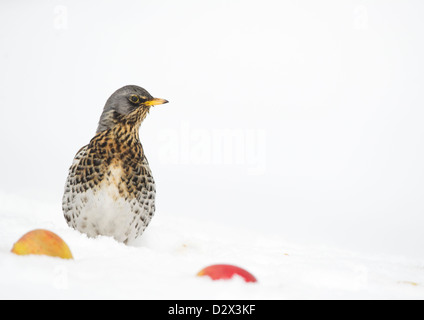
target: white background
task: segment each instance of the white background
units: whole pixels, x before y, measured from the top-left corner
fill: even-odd
[[[153,109],[141,128],[140,135],[157,184],[157,216],[187,217],[279,235],[296,242],[332,245],[372,253],[387,253],[422,258],[424,213],[423,88],[424,80],[423,1],[157,1],[9,1],[0,3],[0,191],[4,197],[24,202],[39,201],[57,206],[57,215],[61,215],[61,198],[68,169],[77,150],[92,139],[105,101],[117,89],[130,83],[145,87],[153,96],[168,99],[171,103]]]

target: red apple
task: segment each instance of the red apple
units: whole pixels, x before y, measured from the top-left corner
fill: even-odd
[[[227,279],[231,279],[234,275],[238,275],[242,277],[246,282],[257,282],[257,279],[250,273],[244,269],[233,265],[221,264],[215,264],[217,265],[212,265],[205,268],[198,272],[197,276],[209,276],[213,280]]]
[[[18,255],[27,255],[31,254],[40,255],[46,255],[55,257],[59,257],[65,259],[73,259],[72,253],[67,245],[59,236],[54,233],[47,230],[40,229],[36,229],[27,233],[20,238],[14,245],[11,251],[12,252]]]

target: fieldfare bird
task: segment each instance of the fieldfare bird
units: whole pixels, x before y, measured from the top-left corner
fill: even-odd
[[[139,128],[152,106],[163,104],[169,101],[152,97],[145,89],[133,85],[129,85],[117,90],[107,101],[101,115],[96,134],[89,143],[78,151],[69,170],[62,202],[63,213],[68,225],[91,237],[99,235],[111,236],[120,242],[128,243],[140,236],[148,225],[155,211],[155,201],[156,189],[153,177],[139,137]]]

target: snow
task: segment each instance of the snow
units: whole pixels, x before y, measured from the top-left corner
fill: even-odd
[[[127,246],[108,237],[89,238],[67,226],[58,206],[36,201],[29,202],[17,197],[3,194],[0,198],[2,205],[0,231],[0,299],[256,299],[424,299],[424,261],[395,256],[371,256],[328,247],[309,245],[297,245],[275,236],[268,236],[251,230],[225,226],[225,221],[207,222],[176,215],[157,214],[143,236],[132,246]],[[44,228],[59,234],[69,246],[74,256],[73,261],[44,256],[18,256],[10,252],[13,245],[25,232],[37,228]],[[197,272],[210,264],[227,263],[243,267],[257,277],[258,283],[247,283],[236,277],[228,281],[213,281],[206,277],[196,277]]]

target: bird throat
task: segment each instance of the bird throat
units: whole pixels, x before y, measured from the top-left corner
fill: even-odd
[[[128,162],[141,161],[144,156],[142,146],[139,139],[139,124],[119,122],[112,128],[99,133],[91,140],[90,145],[97,155],[101,157],[105,161],[111,164],[109,159],[117,159]]]
[[[119,126],[119,125],[123,126],[127,125],[131,127],[132,129],[136,129],[138,134],[138,129],[143,121],[146,117],[149,112],[150,108],[151,107],[139,107],[130,113],[126,115],[118,115],[114,124]]]

